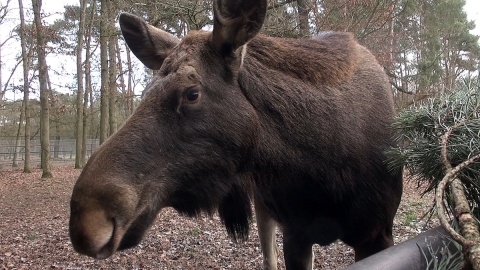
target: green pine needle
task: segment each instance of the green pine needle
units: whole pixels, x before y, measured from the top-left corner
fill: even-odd
[[[464,83],[453,92],[436,99],[430,99],[418,106],[413,106],[402,111],[394,121],[393,126],[397,131],[395,138],[398,143],[399,147],[390,149],[388,164],[393,169],[406,168],[412,177],[420,184],[427,182],[427,189],[423,192],[430,192],[435,189],[445,173],[445,169],[441,159],[441,138],[452,126],[457,126],[449,139],[447,148],[449,161],[453,167],[475,154],[480,152],[480,85],[469,83]],[[480,204],[480,162],[476,162],[462,172],[459,177],[465,185],[469,201],[474,212],[479,213],[478,208]]]

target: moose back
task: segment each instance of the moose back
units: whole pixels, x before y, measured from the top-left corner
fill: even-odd
[[[148,24],[140,18],[129,14],[120,14],[120,24],[124,38],[133,53],[149,68],[158,71],[144,91],[144,97],[135,112],[118,132],[110,137],[90,158],[75,185],[71,200],[70,237],[76,251],[100,259],[109,257],[117,251],[137,245],[162,208],[171,207],[189,216],[218,212],[230,235],[238,240],[246,237],[252,216],[251,203],[254,199],[265,269],[276,269],[275,225],[280,224],[283,232],[283,245],[287,269],[312,269],[312,244],[326,245],[338,239],[353,247],[358,260],[391,246],[393,219],[401,198],[402,186],[401,172],[390,172],[385,165],[385,150],[392,146],[390,123],[394,114],[392,97],[387,78],[374,56],[346,33],[327,33],[313,39],[290,39],[272,38],[259,34],[266,15],[267,0],[223,1],[214,1],[214,26],[212,32],[192,31],[181,40]]]

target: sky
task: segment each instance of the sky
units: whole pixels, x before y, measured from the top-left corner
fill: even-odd
[[[7,44],[2,49],[2,83],[5,83],[15,62],[15,59],[18,55],[20,45],[16,44],[14,40],[9,40]],[[42,7],[45,14],[53,14],[46,19],[47,23],[51,23],[56,19],[62,18],[65,5],[79,5],[79,0],[44,0]],[[9,33],[18,22],[18,0],[10,0],[10,4],[12,10],[7,22],[0,27],[0,43],[4,41],[9,34]],[[468,19],[475,21],[476,27],[471,33],[480,36],[480,0],[466,0],[466,4],[464,10],[467,14]],[[21,65],[17,70],[16,75],[10,83],[14,82],[22,77],[21,72]],[[50,66],[55,60],[63,64],[70,62],[69,60],[60,60],[57,58],[52,61],[46,58]],[[31,9],[31,1],[23,1],[24,5],[24,9]],[[11,100],[21,98],[19,97],[15,97],[14,94],[9,91],[7,98]],[[8,0],[0,0],[2,6],[6,4]],[[75,65],[71,66],[74,70]]]
[[[466,0],[466,4],[464,9],[467,14],[469,20],[475,20],[477,28],[471,32],[477,35],[480,35],[480,0]],[[50,12],[57,12],[62,13],[64,9],[63,10],[63,6],[68,4],[75,5],[79,5],[79,0],[44,0],[43,3],[43,10]],[[4,3],[8,0],[1,0],[2,3]],[[16,2],[15,0],[11,2]]]
[[[464,9],[467,14],[469,20],[475,20],[477,28],[471,32],[477,35],[480,35],[480,0],[466,0],[466,4]],[[54,12],[59,12],[59,13],[63,12],[63,6],[67,4],[75,5],[79,5],[79,0],[44,0],[43,3],[43,7],[45,11]],[[2,4],[8,0],[1,0]]]
[[[478,35],[480,36],[480,1],[478,0],[467,0],[465,7],[464,5],[464,10],[467,14],[468,19],[471,20],[475,21],[476,27],[472,32],[473,34]]]

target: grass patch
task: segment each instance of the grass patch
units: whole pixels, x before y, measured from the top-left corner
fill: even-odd
[[[30,241],[34,241],[40,238],[38,235],[33,234],[29,234],[27,237],[28,240]]]
[[[408,210],[408,213],[407,211],[406,216],[403,224],[406,226],[410,226],[413,222],[417,220],[417,218],[418,218],[416,213],[412,210]]]
[[[190,232],[191,235],[195,237],[196,236],[197,236],[201,233],[201,229],[197,227],[193,228]]]

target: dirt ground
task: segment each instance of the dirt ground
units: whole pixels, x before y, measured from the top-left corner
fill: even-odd
[[[73,251],[68,236],[69,197],[74,183],[80,172],[68,166],[53,168],[54,178],[45,180],[40,179],[41,171],[37,170],[30,174],[24,174],[20,171],[8,170],[0,170],[0,269],[161,269],[261,269],[262,258],[255,224],[253,224],[249,240],[243,243],[235,243],[228,237],[217,216],[191,219],[179,215],[172,209],[163,210],[139,247],[118,253],[107,260],[98,261],[78,254]],[[435,225],[437,220],[428,221],[420,219],[432,203],[432,196],[420,196],[415,184],[406,182],[403,199],[395,221],[394,232],[396,243],[402,242]],[[353,251],[341,243],[336,243],[325,247],[314,246],[315,269],[338,269],[353,263]],[[279,266],[284,270],[283,256],[280,251]],[[279,248],[281,252],[281,234],[277,232]]]

